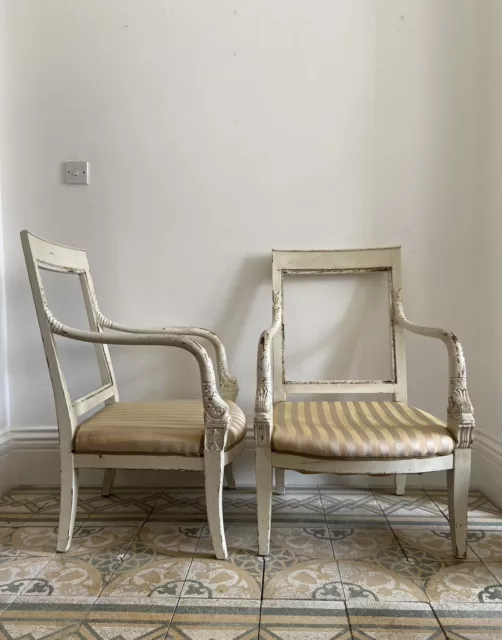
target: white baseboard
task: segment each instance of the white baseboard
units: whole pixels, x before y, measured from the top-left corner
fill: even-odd
[[[14,428],[7,432],[0,433],[0,489],[2,493],[17,485],[59,485],[59,442],[57,428],[51,426]],[[479,489],[496,504],[502,507],[502,450],[502,441],[482,431],[477,431],[473,455],[472,488]],[[202,472],[125,471],[118,472],[118,483],[128,486],[203,486],[204,480]],[[304,474],[288,471],[286,475],[286,485],[291,486],[340,485],[350,487],[393,486],[393,477],[343,476]],[[234,463],[234,472],[238,486],[255,486],[254,459],[254,440],[250,431],[246,437],[247,443],[243,452]],[[446,478],[444,472],[408,476],[407,485],[416,488],[446,488]],[[83,471],[82,484],[99,485],[102,480],[102,472],[97,470]]]

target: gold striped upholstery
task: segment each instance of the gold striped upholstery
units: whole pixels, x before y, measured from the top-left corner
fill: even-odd
[[[101,410],[78,426],[74,438],[74,452],[79,453],[144,454],[167,454],[191,456],[202,456],[204,449],[203,439],[204,432],[202,400],[174,400],[173,401],[134,403],[119,402],[106,406]],[[230,449],[244,438],[246,430],[246,419],[239,407],[232,402],[228,402],[231,420],[227,438],[226,450]]]
[[[408,458],[448,455],[454,450],[454,442],[443,422],[420,410],[402,403],[392,402],[279,402],[274,405],[274,427],[272,437],[272,450],[277,452],[322,458]]]

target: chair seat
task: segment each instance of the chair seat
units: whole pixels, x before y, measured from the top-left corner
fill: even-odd
[[[274,426],[271,445],[272,451],[318,458],[415,458],[450,455],[454,449],[455,443],[444,423],[424,411],[399,402],[279,402],[274,405]]]
[[[74,439],[74,452],[79,453],[140,454],[165,454],[189,456],[202,456],[204,452],[204,429],[202,400],[174,400],[159,402],[119,402],[106,406],[77,427]],[[231,420],[227,438],[226,451],[236,445],[246,436],[246,419],[240,408],[234,402],[228,402]]]

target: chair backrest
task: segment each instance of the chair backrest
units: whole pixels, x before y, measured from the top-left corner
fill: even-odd
[[[46,356],[55,399],[61,447],[71,447],[73,432],[80,416],[102,403],[109,404],[118,400],[117,386],[107,345],[95,344],[95,352],[97,357],[101,381],[101,387],[82,397],[72,401],[58,354],[54,334],[58,322],[49,308],[45,295],[40,271],[45,270],[78,275],[81,286],[88,320],[91,331],[102,332],[99,320],[100,315],[86,253],[84,250],[53,243],[38,237],[26,231],[21,231],[21,238],[32,292]]]
[[[300,250],[286,251],[274,250],[272,259],[273,277],[273,296],[276,307],[274,313],[280,314],[283,329],[277,332],[273,338],[274,396],[277,400],[285,400],[289,394],[328,394],[332,393],[355,394],[392,394],[394,400],[405,402],[407,393],[405,349],[403,329],[394,322],[393,311],[393,292],[401,289],[401,270],[400,247],[388,248],[348,250]],[[291,381],[286,379],[284,353],[284,275],[362,274],[371,272],[385,272],[388,276],[388,296],[390,328],[391,380],[345,380]]]

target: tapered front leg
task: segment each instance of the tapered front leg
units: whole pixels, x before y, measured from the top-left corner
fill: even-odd
[[[264,556],[268,555],[270,543],[271,512],[272,502],[272,476],[271,453],[270,447],[262,446],[256,447],[256,476],[257,498],[258,524],[258,537],[259,555]]]
[[[223,477],[224,473],[223,458],[223,453],[220,451],[206,451],[204,453],[205,475],[205,485],[206,503],[208,523],[214,549],[217,559],[224,560],[228,558],[224,529],[222,502],[223,496]]]
[[[454,455],[454,468],[447,471],[448,506],[453,555],[459,559],[465,559],[467,552],[468,499],[470,479],[471,461],[471,448],[460,448],[455,450]]]

